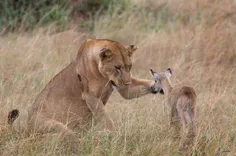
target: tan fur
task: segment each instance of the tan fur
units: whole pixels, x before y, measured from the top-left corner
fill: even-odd
[[[170,117],[170,123],[175,129],[175,133],[178,135],[182,135],[181,137],[181,142],[180,146],[183,147],[192,144],[195,134],[196,129],[195,120],[196,95],[195,90],[191,87],[185,86],[177,88],[178,87],[173,87],[170,80],[168,76],[172,75],[171,74],[171,70],[169,68],[165,73],[161,73],[159,74],[152,71],[156,81],[155,85],[159,86],[163,89],[165,98],[165,102],[167,105],[169,109]],[[182,134],[181,133],[179,125],[181,125]]]
[[[109,40],[88,40],[82,44],[75,60],[71,62],[68,66],[54,77],[38,96],[28,112],[29,119],[28,120],[28,131],[41,132],[50,131],[54,130],[58,132],[72,133],[76,130],[86,129],[91,127],[92,117],[96,120],[102,122],[103,128],[108,129],[113,129],[114,127],[112,120],[108,116],[105,110],[105,105],[114,89],[115,87],[123,98],[130,99],[142,96],[154,92],[153,89],[154,81],[136,79],[132,77],[130,72],[132,64],[131,56],[137,48],[134,46],[129,46],[127,47],[123,46],[117,42]]]

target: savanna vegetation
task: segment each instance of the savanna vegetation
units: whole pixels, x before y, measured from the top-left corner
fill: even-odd
[[[106,155],[173,156],[182,155],[178,148],[178,143],[172,139],[167,111],[164,105],[163,94],[149,95],[133,100],[123,100],[118,93],[114,93],[106,106],[107,110],[117,126],[117,130],[111,136],[104,132],[99,132],[93,129],[83,134],[78,133],[78,137],[69,139],[61,135],[41,135],[33,134],[29,136],[24,134],[25,119],[27,115],[27,109],[33,102],[38,94],[50,80],[56,74],[74,59],[81,43],[87,38],[105,38],[115,40],[125,45],[134,44],[139,47],[133,58],[132,75],[141,78],[153,79],[148,69],[152,68],[156,71],[163,71],[169,67],[172,68],[173,74],[172,83],[176,86],[185,84],[194,87],[197,94],[197,112],[196,120],[198,127],[196,140],[190,154],[197,156],[234,156],[236,152],[236,40],[236,2],[232,0],[152,0],[63,0],[40,0],[36,1],[24,0],[1,0],[0,5],[0,118],[1,126],[7,126],[6,120],[9,110],[17,107],[20,111],[20,115],[13,128],[9,128],[0,132],[0,155],[6,156],[13,155],[26,156],[47,155]]]

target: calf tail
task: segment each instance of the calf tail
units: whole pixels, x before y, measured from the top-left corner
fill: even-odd
[[[18,109],[15,109],[11,110],[8,114],[8,124],[12,125],[13,123],[19,115],[19,110]]]

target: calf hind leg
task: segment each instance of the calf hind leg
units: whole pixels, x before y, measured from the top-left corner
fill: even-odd
[[[177,106],[177,110],[180,118],[181,128],[181,132],[180,136],[181,134],[180,146],[179,144],[180,149],[181,149],[185,148],[186,144],[188,130],[187,127],[187,121],[185,116],[185,112],[184,112],[183,108]]]
[[[191,115],[189,111],[188,110],[184,111],[183,109],[179,109],[178,112],[179,112],[180,120],[182,127],[182,132],[181,136],[180,149],[185,149],[191,147],[193,143],[194,133],[193,120]]]
[[[187,144],[192,146],[194,142],[195,136],[196,135],[195,132],[196,134],[194,119],[194,111],[193,113],[190,109],[187,109],[186,113],[185,111],[185,115],[187,120],[187,126],[188,124],[187,129],[188,127],[187,132]]]
[[[180,119],[177,109],[173,108],[172,107],[170,114],[170,122],[171,128],[173,132],[173,134],[172,134],[174,139],[177,140],[181,139],[180,138],[180,130],[181,128],[180,123]]]

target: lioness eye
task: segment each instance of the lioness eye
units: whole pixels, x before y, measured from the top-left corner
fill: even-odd
[[[122,69],[121,68],[121,66],[116,66],[115,68],[118,70]]]
[[[130,71],[132,67],[132,65],[129,65],[128,68]]]

